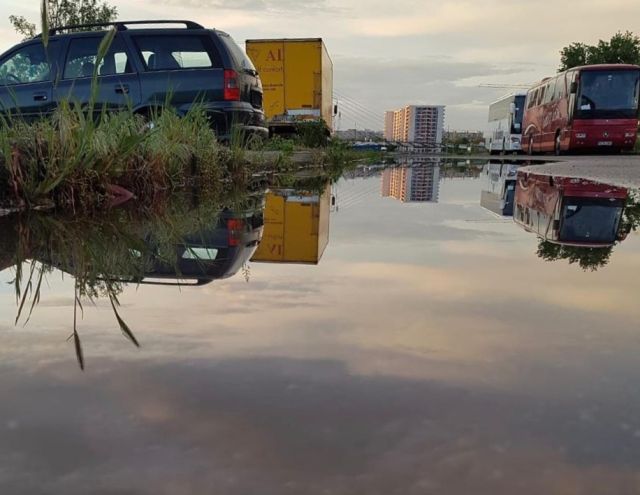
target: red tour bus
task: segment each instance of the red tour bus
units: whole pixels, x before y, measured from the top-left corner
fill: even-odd
[[[577,67],[543,80],[527,92],[523,122],[522,148],[530,153],[551,151],[557,154],[570,150],[616,151],[633,149],[637,137],[640,84],[640,66],[623,64],[609,64]]]
[[[628,194],[627,189],[577,178],[542,175],[519,170],[517,174],[514,215],[514,221],[526,230],[549,242],[565,245],[585,247],[607,247],[624,238],[624,230],[621,225],[622,216]]]

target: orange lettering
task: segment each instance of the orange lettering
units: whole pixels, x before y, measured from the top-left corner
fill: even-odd
[[[267,58],[268,61],[282,61],[282,51],[283,50],[279,49],[274,53],[275,52],[271,50],[269,52]]]

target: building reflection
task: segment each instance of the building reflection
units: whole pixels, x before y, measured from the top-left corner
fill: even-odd
[[[404,203],[413,202],[438,202],[440,183],[440,162],[439,158],[418,157],[408,159],[399,166],[383,170],[381,182],[381,196],[386,197],[392,197]]]
[[[328,181],[319,192],[314,192],[297,189],[277,189],[269,191],[266,196],[264,218],[264,233],[260,244],[251,260],[255,262],[282,263],[318,264],[329,241],[329,237],[331,198],[331,187]]]

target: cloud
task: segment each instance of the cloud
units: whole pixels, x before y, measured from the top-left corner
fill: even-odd
[[[161,3],[176,4],[200,8],[212,8],[225,10],[242,11],[249,13],[255,13],[275,15],[284,15],[289,16],[300,12],[319,11],[327,12],[334,9],[328,5],[327,0],[161,0]]]
[[[638,399],[620,393],[596,403],[598,389],[577,402],[571,397],[542,398],[519,391],[497,391],[487,386],[463,387],[426,379],[418,380],[385,375],[363,376],[353,374],[339,359],[293,359],[279,356],[270,358],[183,360],[151,364],[105,360],[95,363],[96,372],[71,373],[61,364],[48,365],[35,374],[26,374],[20,368],[4,366],[0,378],[4,401],[0,419],[1,487],[10,494],[36,493],[43,486],[53,493],[85,494],[88,486],[99,487],[100,493],[179,494],[208,493],[214,486],[216,494],[255,493],[270,495],[285,493],[448,493],[453,495],[511,493],[526,495],[567,491],[564,487],[586,493],[601,493],[618,486],[616,493],[632,493],[622,487],[634,487],[639,460],[633,408]]]
[[[337,101],[345,100],[343,110],[347,121],[362,120],[353,118],[364,113],[368,118],[366,124],[371,127],[378,118],[377,126],[382,127],[384,111],[410,104],[441,104],[459,107],[446,110],[445,124],[457,127],[466,123],[467,128],[484,128],[488,105],[506,90],[487,89],[468,83],[476,78],[488,77],[498,79],[520,74],[524,69],[518,64],[499,64],[476,61],[458,61],[451,57],[392,58],[382,57],[339,57],[334,57],[334,77]],[[479,115],[469,118],[469,105],[479,110]],[[361,103],[358,107],[354,102],[372,101],[363,111]]]

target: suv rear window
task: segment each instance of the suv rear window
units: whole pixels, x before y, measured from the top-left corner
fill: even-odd
[[[147,70],[168,70],[202,68],[217,68],[221,67],[219,59],[208,37],[185,35],[178,36],[156,35],[143,35],[134,37],[135,42],[142,55]]]
[[[252,62],[246,54],[231,37],[228,33],[218,32],[220,40],[221,40],[231,55],[237,68],[251,72],[255,72],[255,68]]]

